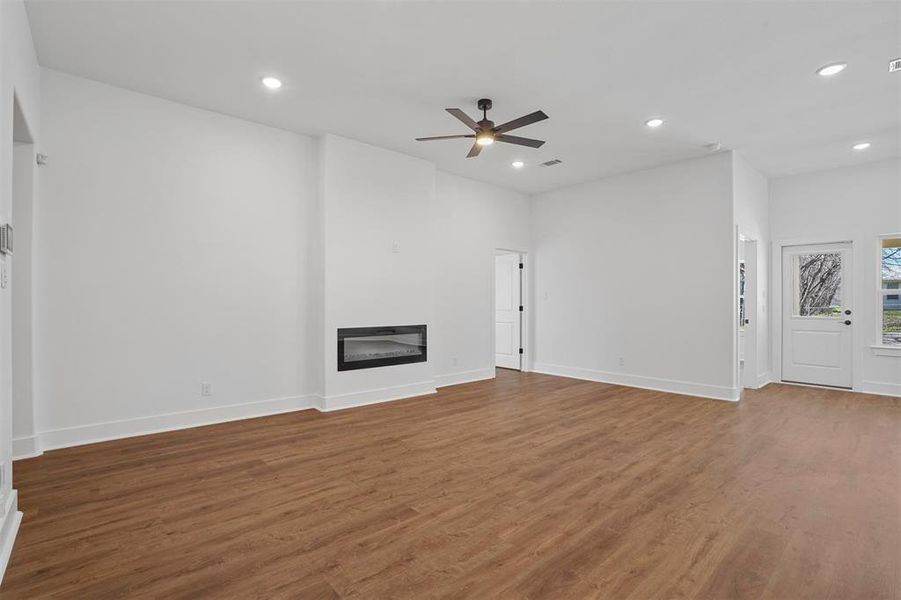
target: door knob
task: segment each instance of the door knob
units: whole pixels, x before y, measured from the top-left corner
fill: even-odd
[[[851,325],[852,321],[850,320],[845,320],[844,323],[846,325]]]

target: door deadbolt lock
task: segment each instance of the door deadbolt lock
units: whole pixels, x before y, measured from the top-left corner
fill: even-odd
[[[845,315],[851,315],[852,313],[853,312],[849,309],[846,309],[844,312]]]
[[[852,321],[850,320],[845,320],[844,323],[846,325],[851,325]]]

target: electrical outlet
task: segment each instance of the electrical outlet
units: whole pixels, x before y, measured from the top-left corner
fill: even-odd
[[[202,383],[201,386],[201,395],[204,396],[211,396],[212,394],[212,388],[210,383]]]
[[[618,362],[620,367],[624,367],[625,366],[625,362],[624,357],[619,357],[619,358]]]
[[[7,264],[5,260],[0,264],[0,288],[5,289],[8,287],[9,279],[9,273]]]
[[[457,366],[458,362],[457,358],[456,357],[452,357],[451,361],[453,366]]]

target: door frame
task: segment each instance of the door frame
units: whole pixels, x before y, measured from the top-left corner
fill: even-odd
[[[532,370],[531,327],[531,298],[529,282],[529,263],[527,251],[508,248],[497,247],[491,249],[490,259],[491,263],[491,291],[489,339],[492,369],[496,368],[495,360],[496,350],[495,324],[496,320],[496,264],[495,260],[498,252],[518,254],[520,262],[524,265],[521,271],[521,294],[520,301],[524,308],[520,315],[521,330],[520,341],[523,352],[520,362],[520,372],[528,372]]]
[[[852,270],[851,297],[855,313],[857,313],[861,298],[856,281],[858,277],[858,260],[854,240],[845,234],[838,234],[833,236],[818,236],[814,237],[777,240],[772,242],[771,264],[776,268],[770,268],[771,276],[769,302],[771,313],[772,365],[774,382],[788,384],[784,381],[782,372],[784,304],[783,299],[783,251],[785,247],[839,244],[848,244],[850,249]],[[861,327],[853,327],[851,333],[851,376],[852,384],[851,391],[860,391],[860,383],[857,378],[860,371],[858,344]],[[812,387],[822,387],[815,384],[795,383],[791,385],[802,385]],[[830,387],[825,389],[838,389]]]
[[[739,245],[738,266],[744,257],[746,286],[745,301],[745,313],[750,322],[750,326],[745,329],[745,345],[744,378],[738,365],[738,390],[759,388],[758,359],[758,321],[759,316],[758,305],[758,256],[759,240],[739,234]],[[739,346],[736,350],[736,364],[740,365],[741,360],[740,343],[740,331],[742,324],[735,318],[736,336]],[[745,243],[749,246],[753,253],[750,257],[744,250]],[[740,290],[736,292],[736,306],[739,302]]]

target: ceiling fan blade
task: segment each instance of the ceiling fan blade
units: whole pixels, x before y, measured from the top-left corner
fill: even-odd
[[[416,141],[427,141],[448,139],[467,138],[473,138],[475,137],[474,133],[469,135],[452,135],[438,136],[417,138],[416,137]]]
[[[467,158],[477,157],[481,151],[483,146],[477,143],[474,143],[471,149],[467,155]]]
[[[548,117],[543,111],[539,110],[532,113],[500,125],[494,128],[495,132],[500,133],[513,130],[527,125],[547,119]]]
[[[446,111],[458,119],[471,129],[475,131],[479,131],[479,127],[478,124],[459,108],[446,108]]]
[[[503,134],[499,134],[495,136],[495,141],[527,146],[534,148],[540,148],[546,141]]]

